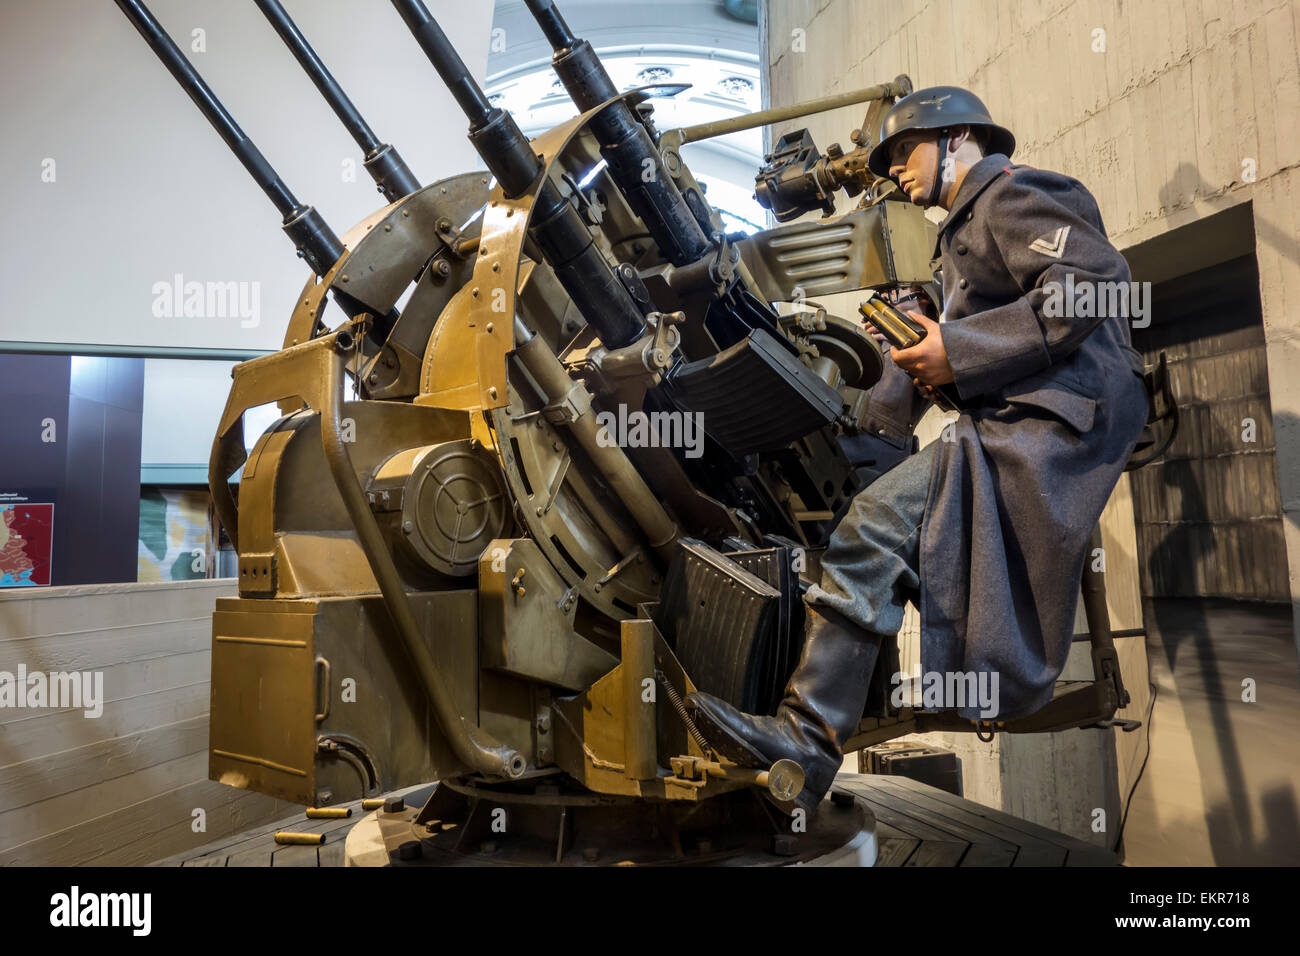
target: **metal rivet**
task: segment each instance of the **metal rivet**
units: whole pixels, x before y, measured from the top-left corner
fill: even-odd
[[[488,391],[489,395],[492,399],[497,399],[497,389],[494,387],[490,387]]]
[[[494,330],[494,324],[490,322],[486,326],[486,330],[490,335]]]

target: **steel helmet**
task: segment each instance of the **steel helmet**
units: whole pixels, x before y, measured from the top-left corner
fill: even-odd
[[[878,177],[889,178],[889,150],[893,140],[903,133],[912,130],[943,130],[955,126],[979,126],[988,130],[987,153],[1001,153],[1011,156],[1015,146],[1015,138],[1009,130],[994,123],[987,109],[980,99],[968,90],[951,86],[938,86],[918,90],[897,101],[882,120],[879,143],[869,154],[868,167]]]

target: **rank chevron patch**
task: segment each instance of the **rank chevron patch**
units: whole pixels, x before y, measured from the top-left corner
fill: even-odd
[[[1038,252],[1050,257],[1059,259],[1062,255],[1071,227],[1067,225],[1059,228],[1050,238],[1046,235],[1038,238],[1031,242],[1028,248],[1032,251]]]

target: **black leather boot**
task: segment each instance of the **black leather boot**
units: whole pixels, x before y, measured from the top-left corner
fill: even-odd
[[[805,639],[801,659],[787,684],[785,697],[774,716],[756,716],[744,713],[721,699],[701,691],[689,694],[686,703],[703,734],[723,755],[744,767],[766,768],[779,759],[793,759],[805,770],[805,787],[795,802],[810,814],[824,797],[843,761],[842,746],[861,721],[882,637],[853,625],[832,612],[806,605]]]

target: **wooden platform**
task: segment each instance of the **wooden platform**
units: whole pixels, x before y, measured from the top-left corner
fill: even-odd
[[[864,799],[876,816],[877,866],[993,866],[1117,866],[1117,855],[1096,846],[906,778],[889,776],[841,773],[835,785]],[[310,820],[300,813],[279,822],[224,839],[153,864],[157,866],[277,866],[342,866],[345,835],[364,814],[358,802],[351,804],[353,817],[339,820]],[[278,830],[325,833],[327,842],[318,847],[276,845],[272,835]]]
[[[280,867],[330,867],[343,865],[344,841],[347,833],[365,813],[358,802],[343,805],[353,810],[351,818],[318,820],[309,819],[301,812],[272,824],[262,826],[151,864],[155,866]],[[325,844],[318,846],[282,846],[275,843],[274,833],[280,830],[325,834]]]
[[[857,794],[868,804],[876,816],[877,866],[931,866],[940,867],[969,866],[1112,866],[1120,863],[1115,853],[1058,832],[903,777],[840,773],[835,786]]]

